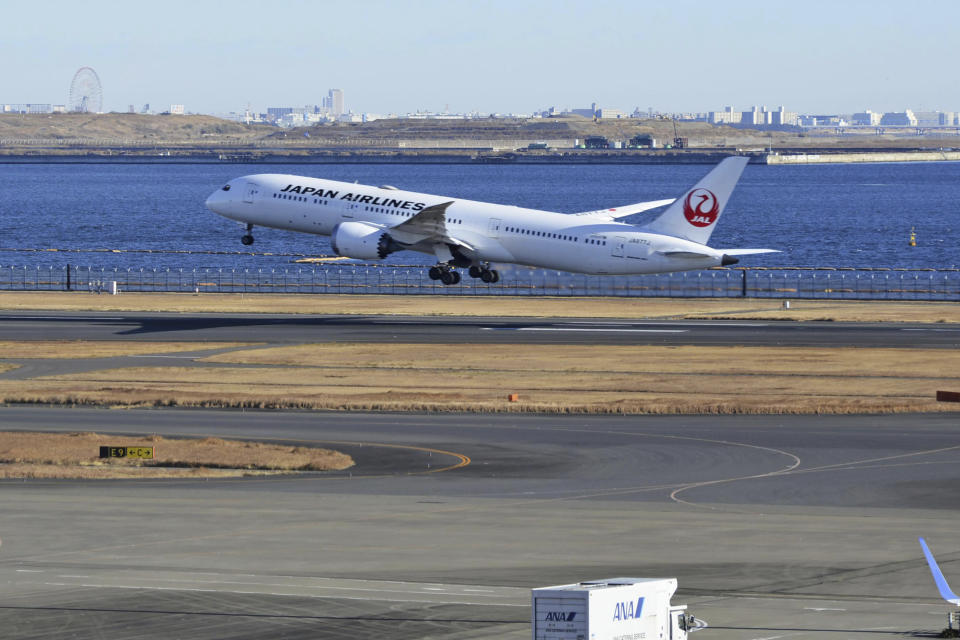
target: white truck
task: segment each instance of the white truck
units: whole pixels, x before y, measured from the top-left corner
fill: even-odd
[[[686,640],[688,623],[685,605],[671,606],[671,599],[677,588],[677,579],[613,578],[536,589],[532,590],[532,618],[533,640]]]

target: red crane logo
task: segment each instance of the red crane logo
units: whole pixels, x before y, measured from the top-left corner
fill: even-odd
[[[715,195],[709,190],[702,188],[698,188],[689,192],[685,199],[683,211],[685,217],[691,225],[698,227],[707,227],[715,222],[719,213],[719,202]]]

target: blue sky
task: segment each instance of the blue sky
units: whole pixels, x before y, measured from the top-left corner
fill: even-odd
[[[195,112],[224,112],[280,106],[318,105],[329,87],[343,88],[347,107],[357,112],[404,113],[417,110],[527,113],[552,106],[583,107],[593,103],[626,110],[707,111],[730,105],[741,111],[756,103],[808,113],[903,110],[960,110],[960,87],[954,70],[960,51],[955,38],[960,20],[960,3],[955,0],[869,1],[851,0],[780,2],[666,0],[609,2],[440,1],[346,2],[268,0],[220,2],[170,0],[151,2],[4,2],[4,36],[0,41],[0,102],[66,103],[71,77],[80,66],[92,66],[101,77],[105,110],[125,111],[130,104],[161,109],[178,102]]]

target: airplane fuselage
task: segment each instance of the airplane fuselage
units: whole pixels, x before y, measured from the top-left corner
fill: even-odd
[[[702,269],[721,265],[724,252],[682,238],[644,231],[634,225],[582,216],[405,191],[389,187],[378,187],[284,174],[256,174],[235,179],[208,199],[207,206],[220,215],[246,224],[328,236],[336,233],[338,226],[348,222],[364,223],[391,233],[394,228],[428,208],[449,203],[442,216],[445,235],[457,241],[451,245],[455,252],[475,263],[510,263],[589,274],[637,274]],[[409,241],[402,248],[440,256],[435,240]]]

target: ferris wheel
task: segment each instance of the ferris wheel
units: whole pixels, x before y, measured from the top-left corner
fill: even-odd
[[[76,72],[71,83],[68,106],[68,112],[96,113],[102,112],[102,89],[100,81],[95,71],[89,67],[82,67]]]

